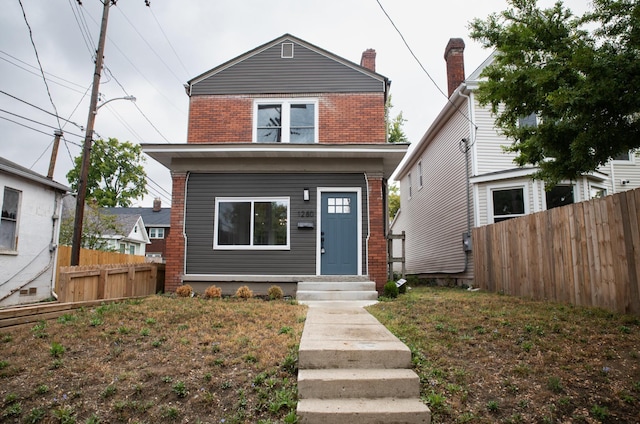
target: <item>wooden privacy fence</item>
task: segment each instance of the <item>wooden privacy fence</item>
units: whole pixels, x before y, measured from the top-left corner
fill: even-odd
[[[163,289],[164,283],[164,264],[150,263],[148,264],[99,265],[70,267],[61,267],[59,271],[60,276],[57,293],[59,302],[73,302],[152,295]]]
[[[564,302],[579,305],[600,307],[621,313],[640,314],[640,188],[602,198],[574,204],[474,229],[472,234],[475,277],[475,285],[490,291],[542,300]]]

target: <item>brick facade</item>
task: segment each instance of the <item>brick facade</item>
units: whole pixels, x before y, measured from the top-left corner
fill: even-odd
[[[181,285],[184,270],[185,246],[185,242],[183,234],[184,222],[185,189],[187,173],[172,171],[172,197],[171,220],[171,228],[168,236],[166,239],[166,247],[165,292],[174,292],[177,287]]]
[[[384,200],[383,191],[384,187],[382,177],[374,177],[368,176],[369,220],[368,261],[368,274],[370,279],[375,282],[377,291],[381,293],[387,281],[387,249]]]
[[[384,93],[340,93],[338,94],[305,94],[297,97],[318,98],[319,143],[386,143],[386,129],[384,119]],[[236,143],[251,142],[253,135],[253,98],[265,98],[265,96],[213,96],[191,96],[187,143],[221,143],[232,142]],[[276,98],[292,98],[289,96],[269,96]]]

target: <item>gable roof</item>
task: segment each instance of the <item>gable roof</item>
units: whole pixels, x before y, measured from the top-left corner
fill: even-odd
[[[154,227],[163,227],[170,228],[170,216],[171,208],[162,208],[158,211],[154,211],[152,207],[107,207],[102,208],[105,212],[114,215],[137,215],[141,216],[147,228]]]
[[[70,191],[70,188],[54,181],[27,168],[21,166],[0,156],[0,171],[2,171],[28,180],[37,183],[47,186],[62,192],[66,192]]]
[[[149,243],[149,239],[146,233],[146,227],[143,220],[139,214],[123,214],[119,215],[116,215],[116,228],[110,228],[105,230],[101,237],[106,238],[111,238],[129,240],[134,240],[130,236],[134,231],[135,226],[139,225],[139,240],[135,241],[141,241],[145,243]]]
[[[289,34],[284,35],[260,46],[226,62],[190,80],[185,87],[188,95],[235,94],[313,93],[322,92],[387,92],[390,81],[386,77]],[[293,44],[292,57],[282,57],[282,44]]]

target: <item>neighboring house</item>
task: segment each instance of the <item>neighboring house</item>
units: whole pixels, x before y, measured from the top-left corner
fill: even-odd
[[[144,222],[140,214],[132,213],[134,214],[116,214],[115,229],[109,229],[99,236],[100,240],[104,240],[104,245],[107,249],[117,251],[124,254],[137,255],[145,256],[146,252],[146,246],[150,241]],[[109,211],[104,212],[109,213]]]
[[[19,165],[0,157],[0,188],[1,192],[0,241],[0,307],[40,301],[51,297],[54,284],[61,213],[63,196],[68,192],[69,188]]]
[[[497,130],[489,106],[479,106],[475,94],[482,70],[491,62],[493,55],[466,79],[464,71],[464,42],[460,39],[451,39],[445,50],[449,95],[449,100],[422,138],[396,171],[395,178],[401,184],[401,208],[391,228],[394,233],[406,232],[406,266],[408,274],[416,274],[428,278],[469,282],[473,279],[472,244],[467,236],[473,226],[482,226],[511,218],[630,189],[640,187],[640,158],[635,154],[621,155],[596,172],[582,176],[576,181],[565,181],[547,192],[543,181],[531,179],[537,168],[516,166],[514,162],[515,153],[505,153],[501,147],[512,143]],[[536,116],[521,119],[521,125],[536,125]]]
[[[146,257],[151,261],[164,262],[166,257],[166,240],[170,232],[170,216],[171,208],[162,208],[160,198],[154,199],[153,207],[130,207],[102,208],[107,212],[114,215],[130,215],[135,214],[140,215],[145,225],[150,244],[146,245]]]
[[[171,230],[167,240],[166,290],[173,291],[181,284],[187,283],[200,290],[214,283],[228,292],[236,283],[247,283],[259,293],[265,293],[271,284],[280,284],[288,294],[295,292],[296,283],[310,277],[333,276],[339,282],[343,276],[369,277],[380,291],[386,281],[386,184],[388,178],[406,152],[407,146],[386,143],[385,107],[390,81],[375,71],[375,50],[366,50],[359,65],[293,36],[286,34],[191,79],[185,87],[190,100],[187,144],[143,145],[144,151],[171,170],[173,180]]]

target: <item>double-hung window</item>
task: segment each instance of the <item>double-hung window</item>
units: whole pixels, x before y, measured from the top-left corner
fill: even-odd
[[[288,250],[290,237],[289,216],[289,198],[217,198],[215,204],[214,249],[238,250],[245,249]]]
[[[164,228],[152,227],[153,228],[149,228],[149,238],[154,239],[163,239],[164,237]]]
[[[6,187],[5,186],[3,197],[0,219],[0,250],[17,251],[17,239],[18,217],[20,198],[20,191]]]
[[[275,99],[255,101],[254,116],[254,141],[262,143],[316,143],[318,138],[317,113],[317,101],[310,99],[291,99],[287,100]]]

